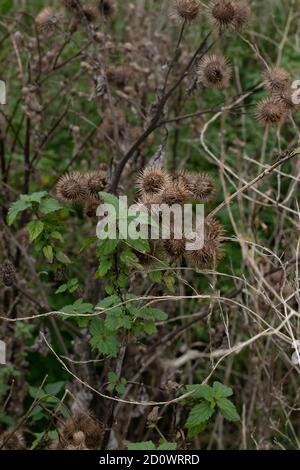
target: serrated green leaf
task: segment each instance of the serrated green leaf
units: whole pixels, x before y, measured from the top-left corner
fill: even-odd
[[[185,390],[193,392],[191,397],[195,399],[199,399],[203,398],[208,401],[212,401],[214,398],[214,392],[213,388],[208,385],[204,384],[195,384],[191,385],[187,385]]]
[[[194,428],[199,425],[207,421],[214,413],[214,409],[210,404],[208,401],[204,401],[199,404],[194,406],[190,412],[188,419],[185,425],[188,428]]]
[[[227,420],[235,422],[240,420],[240,418],[235,406],[231,401],[226,398],[220,398],[217,403],[217,405],[220,410],[222,414]]]
[[[8,225],[12,225],[16,219],[19,214],[20,213],[31,207],[31,203],[19,199],[19,200],[13,203],[10,207],[8,211],[8,218],[7,216]]]
[[[143,328],[146,334],[147,333],[149,335],[154,335],[152,334],[156,333],[156,329],[155,322],[153,321],[149,321],[144,323]]]
[[[207,422],[202,422],[204,423],[201,423],[197,426],[188,428],[188,436],[187,434],[188,439],[192,439],[205,430],[207,426]]]
[[[147,240],[141,239],[133,240],[129,238],[127,241],[127,243],[139,252],[143,253],[147,253],[150,252],[150,248],[149,241]]]
[[[104,258],[100,260],[100,264],[96,274],[97,277],[101,278],[105,277],[105,276],[112,267],[113,265],[113,260],[110,258]]]
[[[219,382],[214,382],[213,385],[214,394],[217,401],[220,398],[225,398],[229,397],[233,395],[233,391],[232,388],[226,386]]]
[[[105,257],[109,255],[112,255],[116,250],[119,243],[119,240],[115,239],[109,239],[105,240],[102,240],[100,241],[98,249],[97,254],[101,261],[101,257]]]
[[[32,242],[36,240],[44,230],[44,224],[43,222],[38,220],[34,220],[27,225],[28,233],[29,231],[30,241]]]
[[[61,381],[51,384],[49,384],[45,386],[45,392],[50,395],[55,396],[62,390],[65,384],[65,382]]]
[[[48,245],[43,248],[43,253],[45,257],[48,261],[48,262],[52,264],[53,262],[53,249],[51,245]]]
[[[177,449],[177,445],[176,443],[172,443],[166,442],[164,443],[159,445],[158,449],[156,450],[165,451],[173,451]]]
[[[44,200],[43,200],[40,205],[40,209],[43,214],[46,215],[57,211],[63,209],[63,207],[56,199],[52,198],[48,198]]]
[[[62,263],[63,264],[68,265],[66,264],[70,264],[72,263],[68,256],[61,251],[60,251],[56,253],[56,259]]]

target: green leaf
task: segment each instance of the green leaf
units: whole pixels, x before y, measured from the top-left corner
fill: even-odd
[[[99,248],[98,249],[97,254],[99,258],[107,256],[112,254],[115,252],[119,242],[119,240],[109,239],[105,239],[107,240],[101,240],[99,244]]]
[[[96,273],[97,277],[101,278],[105,277],[111,268],[113,264],[113,260],[110,258],[104,258],[100,261],[100,265]]]
[[[79,285],[78,279],[75,278],[75,279],[70,280],[69,282],[64,284],[57,289],[55,293],[58,294],[63,293],[68,291],[68,292],[72,293],[76,291],[78,289]]]
[[[93,318],[90,327],[90,331],[92,338],[90,342],[93,348],[98,349],[102,354],[114,357],[116,357],[118,352],[118,342],[116,334],[107,330],[103,319]]]
[[[192,398],[196,399],[200,399],[203,398],[208,401],[212,401],[214,398],[214,392],[213,388],[208,385],[204,384],[197,384],[193,385],[187,385],[186,388],[187,391],[193,391]]]
[[[57,211],[63,209],[63,207],[56,199],[52,198],[48,198],[44,200],[43,200],[40,205],[40,209],[43,214],[46,215]]]
[[[172,451],[177,449],[177,445],[176,443],[172,443],[166,442],[164,443],[159,445],[159,446],[157,450],[166,451]]]
[[[148,274],[151,281],[155,283],[160,283],[162,279],[163,273],[162,271],[151,271],[153,272],[149,272],[149,274]]]
[[[145,332],[149,335],[152,335],[156,333],[156,329],[155,322],[153,321],[149,321],[145,323],[144,322],[143,328]]]
[[[105,192],[100,192],[99,195],[101,199],[105,204],[112,205],[117,211],[118,213],[119,207],[119,199],[115,196],[112,194]]]
[[[19,214],[20,213],[31,207],[31,203],[27,202],[23,200],[18,200],[11,205],[8,212],[8,216],[7,221],[8,219],[8,225],[12,225],[16,219]]]
[[[214,413],[214,409],[208,401],[203,401],[203,402],[199,404],[194,406],[190,412],[188,419],[185,425],[188,428],[194,428],[199,425],[207,421]]]
[[[197,426],[188,428],[188,436],[187,434],[188,439],[192,439],[205,430],[207,426],[207,422],[203,422],[198,425]]]
[[[51,245],[48,245],[43,248],[43,253],[45,257],[49,262],[49,263],[53,263],[53,249]]]
[[[228,420],[233,422],[241,420],[235,406],[231,401],[226,398],[222,398],[218,400],[217,405],[221,412],[224,417]]]
[[[233,395],[233,391],[232,388],[225,386],[222,383],[218,382],[214,382],[213,385],[214,395],[216,400],[218,400],[220,398],[225,398],[229,397]]]
[[[144,450],[142,451],[149,450],[156,450],[156,448],[153,442],[151,441],[145,441],[147,442],[134,443],[130,443],[128,446],[128,450]]]
[[[60,251],[56,253],[56,259],[62,263],[63,264],[70,264],[72,263],[68,256],[61,251]]]
[[[65,384],[65,382],[61,381],[51,384],[49,384],[45,386],[45,392],[50,395],[55,396],[61,391]]]
[[[44,229],[44,224],[43,222],[38,220],[35,220],[31,222],[27,225],[27,227],[30,237],[30,241],[32,242],[37,239]]]
[[[41,191],[43,192],[39,192],[33,193],[29,195],[21,195],[20,198],[21,199],[27,202],[32,203],[36,203],[40,204],[43,198],[47,196],[47,192],[45,191]]]
[[[141,239],[133,240],[129,238],[127,241],[130,246],[131,246],[138,251],[142,253],[146,253],[150,252],[150,246],[148,240]]]

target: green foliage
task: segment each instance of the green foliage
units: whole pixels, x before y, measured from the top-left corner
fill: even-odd
[[[164,442],[157,447],[156,446],[153,442],[154,441],[144,441],[146,442],[134,443],[130,443],[128,446],[128,450],[132,451],[135,450],[140,450],[144,451],[151,450],[170,451],[178,449],[177,448],[177,444],[175,443]]]

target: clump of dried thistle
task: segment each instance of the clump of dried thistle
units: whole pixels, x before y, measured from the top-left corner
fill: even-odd
[[[100,449],[104,435],[104,428],[102,424],[96,420],[91,412],[87,411],[82,411],[65,421],[59,429],[59,440],[54,443],[53,447],[58,450],[61,449],[71,450],[88,449],[92,450],[95,449]]]
[[[97,5],[101,15],[107,20],[113,19],[116,14],[117,10],[117,6],[115,0],[96,0]]]
[[[25,450],[26,448],[24,438],[23,436],[20,432],[9,429],[1,434],[0,435],[0,450]]]
[[[200,11],[200,2],[197,0],[173,0],[171,12],[171,17],[178,21],[184,21],[190,23],[194,21],[198,18]]]
[[[213,0],[209,7],[209,14],[213,22],[218,28],[221,32],[227,29],[237,32],[241,32],[245,30],[248,26],[250,20],[251,12],[250,8],[246,1],[242,0],[241,1],[231,0]]]
[[[86,181],[85,176],[76,170],[75,172],[68,173],[62,176],[59,180],[56,187],[56,194],[59,199],[64,202],[74,202],[81,201],[87,198],[88,194],[87,195]]]
[[[213,179],[209,175],[201,173],[193,172],[183,172],[174,175],[174,180],[180,181],[185,184],[188,190],[191,194],[192,198],[201,203],[209,202],[213,197],[215,193],[215,183]]]
[[[198,250],[187,251],[187,257],[191,264],[201,269],[207,269],[214,268],[218,262],[222,257],[222,243],[224,239],[225,231],[223,225],[219,223],[216,219],[207,217],[205,221],[204,226],[204,244],[202,248]]]
[[[291,84],[292,78],[289,72],[283,68],[277,67],[272,68],[268,69],[263,72],[263,76],[265,80],[265,87],[273,93],[277,93],[284,92]]]
[[[204,86],[208,88],[213,88],[222,89],[228,87],[229,85],[232,74],[232,70],[226,58],[220,55],[213,54],[204,57],[200,62],[198,68],[198,81]]]
[[[138,189],[142,196],[150,196],[158,193],[163,190],[170,185],[171,181],[170,175],[162,168],[158,166],[153,167],[146,167],[141,173],[138,179],[138,183],[137,185]]]

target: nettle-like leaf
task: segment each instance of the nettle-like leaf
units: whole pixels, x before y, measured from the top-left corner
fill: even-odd
[[[224,398],[220,398],[217,402],[217,405],[221,412],[224,417],[228,420],[233,422],[241,420],[235,406],[232,402],[226,398],[222,397]]]
[[[130,443],[128,446],[128,450],[143,450],[141,451],[150,450],[156,450],[156,448],[155,444],[151,441],[144,441],[146,442],[134,443]]]
[[[11,225],[14,223],[17,218],[19,214],[30,208],[31,208],[34,203],[40,204],[45,197],[47,196],[47,192],[45,191],[41,191],[43,192],[37,192],[30,195],[21,195],[18,200],[13,203],[10,207],[8,213],[8,224]]]
[[[199,425],[208,421],[209,418],[214,414],[215,410],[215,409],[209,402],[205,400],[199,404],[195,405],[192,409],[189,414],[188,419],[185,425],[188,428],[194,428]]]
[[[232,388],[226,386],[219,382],[214,382],[213,385],[213,390],[215,399],[217,400],[220,398],[225,398],[229,397],[233,395],[233,391]]]
[[[77,290],[79,286],[79,282],[77,278],[73,279],[72,279],[58,288],[55,293],[58,294],[64,293],[67,292],[73,293]]]
[[[30,241],[32,242],[36,240],[41,234],[43,231],[45,226],[43,222],[39,220],[34,220],[27,225],[28,233],[29,231]]]
[[[161,444],[160,444],[157,450],[164,451],[173,451],[177,449],[177,445],[176,443],[165,442]]]
[[[187,385],[186,388],[187,391],[192,393],[191,397],[194,399],[199,399],[203,398],[208,401],[213,401],[214,399],[214,392],[213,388],[208,385],[204,384],[195,384],[191,385]]]
[[[50,197],[46,199],[41,201],[40,207],[40,211],[45,215],[61,210],[64,207],[55,199]]]
[[[105,323],[103,319],[97,317],[92,320],[90,327],[90,332],[92,336],[90,341],[91,345],[94,349],[98,349],[102,354],[113,357],[117,357],[119,342],[118,344],[118,339],[116,333],[110,331],[105,327]]]

